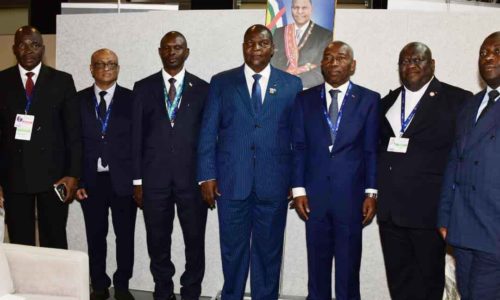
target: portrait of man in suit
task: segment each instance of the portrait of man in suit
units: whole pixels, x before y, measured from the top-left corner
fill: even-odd
[[[24,26],[15,31],[13,50],[18,64],[0,72],[0,187],[0,198],[4,195],[5,201],[6,220],[10,242],[35,246],[35,220],[38,219],[38,227],[40,246],[67,249],[66,227],[68,215],[68,203],[72,201],[77,187],[77,180],[81,175],[81,140],[79,107],[74,96],[76,91],[71,75],[51,68],[42,63],[45,48],[41,33],[33,26]],[[56,185],[64,185],[65,195],[61,200],[54,191]]]
[[[403,47],[399,55],[399,75],[402,85],[382,99],[378,171],[378,181],[379,193],[377,217],[389,289],[392,299],[423,300],[441,300],[444,289],[445,244],[436,230],[437,211],[443,175],[448,155],[453,142],[457,115],[465,101],[472,93],[440,81],[434,76],[435,64],[430,48],[421,42],[412,42]]]
[[[109,211],[111,211],[114,232],[116,237],[116,257],[117,269],[113,276],[115,300],[134,300],[129,290],[129,280],[133,275],[134,253],[134,236],[137,207],[132,197],[133,190],[132,159],[132,106],[133,102],[132,91],[118,85],[117,80],[120,68],[117,55],[110,49],[99,49],[91,55],[90,71],[95,81],[93,85],[77,93],[76,97],[80,107],[82,130],[83,156],[83,170],[79,188],[76,195],[81,204],[85,223],[91,282],[93,291],[90,296],[90,300],[104,300],[109,298],[109,288],[112,282],[106,271],[108,220]]]
[[[498,167],[500,161],[500,107],[498,103],[500,92],[500,31],[496,31],[488,36],[483,42],[480,48],[478,61],[479,73],[487,87],[467,101],[458,118],[456,133],[445,174],[439,210],[437,225],[442,236],[453,249],[453,254],[456,260],[456,278],[461,300],[480,299],[491,300],[500,299],[500,171]]]
[[[305,220],[308,270],[308,299],[332,299],[332,263],[335,258],[335,300],[360,300],[359,272],[361,261],[362,239],[362,228],[372,220],[376,211],[376,156],[379,122],[379,94],[352,82],[350,78],[355,72],[356,64],[352,48],[344,42],[336,41],[330,43],[324,50],[321,68],[326,82],[302,92],[296,98],[293,113],[292,139],[293,143],[293,165],[292,176],[293,206],[301,219]]]
[[[277,299],[287,210],[287,197],[289,193],[291,165],[290,132],[292,107],[295,95],[303,89],[299,78],[272,67],[270,61],[274,51],[274,46],[271,32],[264,25],[253,25],[246,30],[242,45],[243,54],[245,63],[239,67],[214,75],[210,84],[210,90],[203,118],[198,151],[198,179],[201,183],[203,199],[213,208],[217,204],[224,284],[221,298],[239,300],[243,298],[249,269],[252,299]]]
[[[316,23],[312,20],[313,10],[313,5],[312,0],[291,0],[291,12],[294,22],[286,25],[282,27],[276,28],[273,37],[275,45],[275,54],[271,61],[273,66],[292,74],[300,77],[304,88],[309,88],[317,85],[323,82],[320,66],[323,50],[333,38],[332,26],[330,29],[325,28]],[[320,7],[318,11],[321,12]]]
[[[171,259],[171,237],[175,212],[177,212],[184,239],[186,265],[180,280],[182,299],[190,300],[199,299],[205,267],[205,230],[208,206],[202,200],[199,186],[196,177],[197,147],[202,115],[208,91],[208,83],[194,75],[186,71],[184,64],[189,55],[189,50],[186,39],[180,32],[172,31],[165,34],[161,40],[158,53],[163,65],[162,70],[135,83],[133,91],[134,95],[133,124],[133,166],[134,198],[138,206],[143,207],[147,236],[148,251],[151,260],[150,267],[155,283],[154,300],[175,299],[173,277],[175,269]]]

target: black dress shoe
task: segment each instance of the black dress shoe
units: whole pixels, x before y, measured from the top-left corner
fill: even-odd
[[[90,295],[90,300],[105,300],[109,298],[110,294],[108,289],[104,289],[102,290],[93,290],[91,294]]]
[[[116,300],[135,300],[135,299],[132,294],[131,294],[129,290],[115,290],[115,292],[114,296]]]

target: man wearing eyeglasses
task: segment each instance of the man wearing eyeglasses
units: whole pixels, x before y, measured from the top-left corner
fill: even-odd
[[[44,247],[67,248],[66,228],[68,212],[68,203],[72,201],[77,187],[77,181],[81,174],[81,141],[79,107],[74,97],[75,86],[71,75],[54,69],[43,64],[42,60],[45,48],[41,34],[35,27],[23,26],[15,32],[13,50],[18,64],[0,72],[0,198],[5,198],[6,219],[10,241],[17,244],[35,245],[35,211],[38,220],[39,244]],[[54,185],[63,185],[66,193],[60,200],[54,190]]]
[[[117,80],[120,68],[117,55],[109,49],[101,49],[94,52],[91,57],[90,71],[95,81],[93,85],[77,93],[77,100],[80,106],[82,129],[83,155],[83,174],[76,195],[81,204],[84,216],[89,257],[90,275],[92,287],[91,300],[103,300],[109,297],[109,287],[113,281],[116,300],[134,300],[129,291],[129,280],[132,276],[134,257],[134,234],[137,208],[132,197],[133,192],[132,177],[132,111],[133,99],[131,91],[118,85]],[[116,237],[116,259],[117,267],[112,280],[106,273],[106,263],[108,223],[108,212],[111,211],[114,232]]]
[[[264,25],[253,25],[246,30],[242,45],[244,64],[238,67],[215,75],[211,81],[209,94],[201,128],[198,152],[198,178],[201,182],[202,198],[212,207],[218,206],[219,226],[224,284],[222,292],[222,300],[243,299],[249,268],[252,299],[277,299],[281,264],[283,241],[287,210],[287,197],[289,193],[292,156],[290,135],[291,115],[294,99],[297,93],[303,89],[299,78],[272,67],[270,61],[274,51],[274,46],[271,33]]]
[[[400,78],[402,85],[382,99],[382,118],[379,148],[378,179],[379,196],[378,201],[378,219],[380,235],[391,299],[420,300],[441,300],[444,288],[445,243],[436,231],[437,212],[443,175],[448,155],[454,139],[455,121],[464,100],[473,94],[464,90],[439,81],[434,76],[435,64],[430,48],[419,42],[408,43],[401,51],[398,60]]]

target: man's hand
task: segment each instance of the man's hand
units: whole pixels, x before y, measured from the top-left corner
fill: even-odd
[[[59,180],[55,183],[53,184],[56,186],[61,184],[65,184],[64,185],[66,189],[66,196],[64,199],[64,203],[71,203],[74,199],[76,191],[78,186],[78,182],[77,178],[68,176],[65,176]]]
[[[86,199],[87,197],[88,199],[88,196],[85,189],[83,188],[81,188],[77,190],[76,195],[77,200],[81,201]]]
[[[363,220],[362,224],[365,225],[371,222],[376,212],[376,199],[371,197],[366,197],[363,204],[362,210],[363,216]]]
[[[440,227],[439,230],[439,232],[441,236],[444,239],[442,240],[446,240],[447,234],[447,228],[445,227]]]
[[[210,209],[214,209],[215,207],[215,200],[216,196],[221,196],[221,194],[219,193],[216,180],[210,180],[203,182],[201,185],[201,190],[203,201],[205,201],[208,205]]]
[[[0,185],[0,208],[3,208],[4,206],[4,196],[2,187]]]
[[[307,221],[310,210],[308,204],[308,200],[307,196],[299,196],[293,199],[293,206],[295,209],[298,215],[303,221]]]
[[[142,185],[134,185],[133,198],[138,208],[142,209],[143,207],[143,192]]]

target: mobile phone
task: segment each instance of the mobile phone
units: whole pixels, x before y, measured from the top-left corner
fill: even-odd
[[[64,184],[54,185],[54,190],[57,195],[62,202],[64,202],[67,194],[66,186]]]

